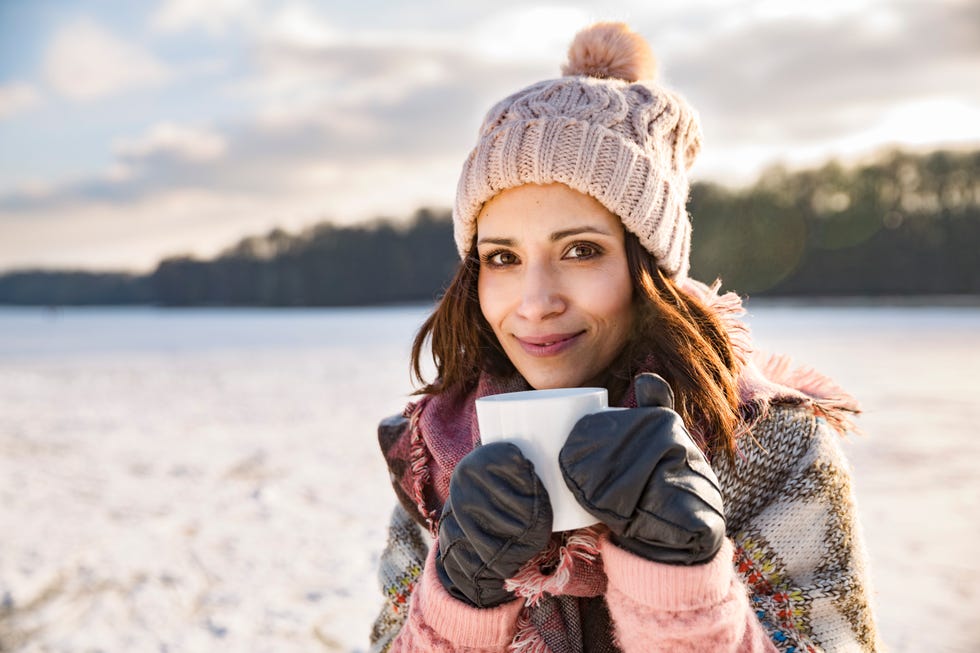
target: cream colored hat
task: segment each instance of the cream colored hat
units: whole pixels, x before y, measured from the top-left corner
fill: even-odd
[[[660,268],[671,278],[685,278],[689,267],[690,222],[686,209],[689,185],[687,173],[700,148],[701,134],[697,115],[680,96],[654,83],[655,64],[647,42],[623,23],[598,23],[580,32],[573,40],[561,78],[538,82],[509,96],[490,109],[481,127],[478,142],[464,164],[458,186],[453,213],[455,241],[461,258],[467,256],[476,232],[476,219],[484,204],[500,191],[529,183],[545,184],[557,181],[595,198],[619,218],[657,260]]]

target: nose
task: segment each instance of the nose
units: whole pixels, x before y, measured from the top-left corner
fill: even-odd
[[[549,265],[545,264],[528,264],[521,280],[521,301],[517,312],[522,318],[532,321],[537,321],[561,314],[565,309],[566,304],[561,290],[558,272]]]

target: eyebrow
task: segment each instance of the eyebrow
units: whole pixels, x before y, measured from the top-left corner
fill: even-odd
[[[556,242],[568,237],[578,235],[585,233],[594,233],[607,236],[611,235],[608,231],[599,227],[586,225],[587,226],[576,227],[554,232],[550,236],[551,242]],[[506,246],[514,246],[516,242],[513,238],[496,238],[488,237],[478,239],[477,245],[488,244],[492,244]]]

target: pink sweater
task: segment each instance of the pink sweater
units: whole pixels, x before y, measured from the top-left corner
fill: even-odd
[[[745,590],[733,572],[731,543],[727,540],[715,558],[708,564],[691,567],[669,565],[651,562],[617,547],[604,538],[601,542],[601,553],[608,582],[606,600],[614,623],[618,644],[625,653],[640,653],[700,651],[754,653],[776,651],[749,606]],[[460,651],[472,653],[498,653],[506,651],[514,636],[522,602],[516,600],[491,609],[474,608],[451,597],[439,581],[434,568],[435,547],[431,548],[419,584],[412,597],[407,621],[390,649],[391,653],[438,653]]]

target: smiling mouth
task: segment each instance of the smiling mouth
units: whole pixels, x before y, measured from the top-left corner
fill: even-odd
[[[563,352],[573,346],[578,342],[579,337],[585,333],[585,330],[573,333],[561,334],[550,334],[542,336],[528,337],[523,337],[515,336],[515,338],[524,350],[533,356],[552,356]]]

